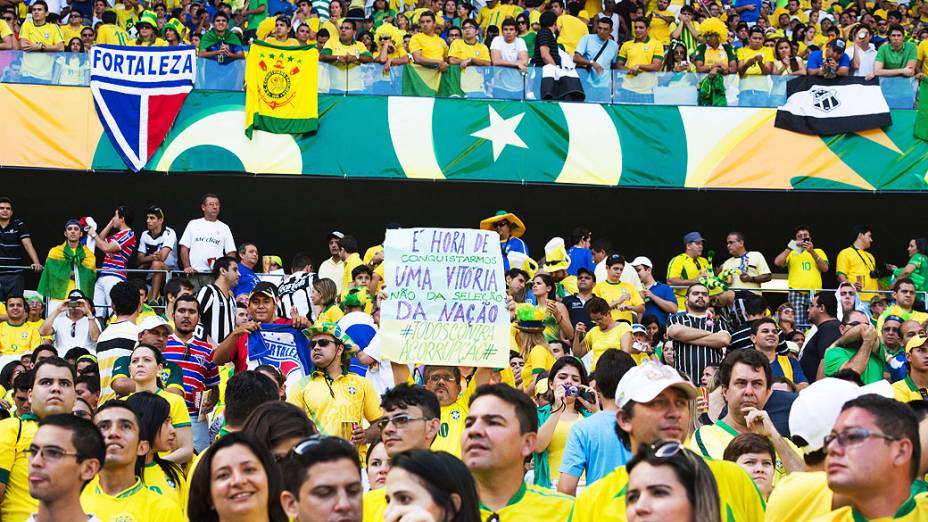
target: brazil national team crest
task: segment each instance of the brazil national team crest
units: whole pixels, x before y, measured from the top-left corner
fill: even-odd
[[[90,86],[101,123],[114,147],[129,168],[136,172],[142,169],[161,144],[172,125],[188,93],[192,90],[196,72],[196,50],[189,46],[167,47],[124,47],[100,45],[91,49],[91,77]]]

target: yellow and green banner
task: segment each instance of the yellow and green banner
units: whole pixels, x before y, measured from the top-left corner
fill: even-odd
[[[916,110],[893,110],[891,127],[835,136],[810,136],[774,128],[776,109],[619,105],[378,96],[318,96],[319,129],[313,134],[275,134],[257,130],[249,140],[242,131],[245,109],[245,93],[194,90],[187,98],[170,132],[144,169],[166,173],[205,172],[304,175],[341,177],[568,184],[599,186],[767,190],[928,191],[928,143],[913,136]],[[6,108],[4,127],[17,140],[0,140],[0,167],[124,171],[125,166],[102,131],[88,88],[0,84],[0,106]]]
[[[298,134],[312,132],[318,129],[318,51],[314,45],[281,47],[256,39],[247,55],[245,78],[246,90],[245,113],[245,134],[250,139],[255,129],[277,134]]]

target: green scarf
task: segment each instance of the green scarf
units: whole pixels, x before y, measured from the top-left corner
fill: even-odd
[[[699,90],[698,95],[698,105],[703,106],[718,106],[722,107],[727,106],[726,90],[724,83],[724,77],[720,74],[716,74],[714,77],[706,76],[701,80],[698,86]]]
[[[223,43],[231,45],[241,46],[243,45],[237,34],[228,29],[227,29],[222,37],[219,36],[214,29],[211,29],[202,35],[199,50],[206,50],[210,47],[218,43]]]
[[[92,296],[95,282],[95,270],[87,267],[83,264],[88,252],[82,244],[75,252],[66,242],[50,251],[37,289],[40,294],[55,299],[61,300],[66,298],[69,282],[76,269],[79,282],[78,288],[87,296]]]

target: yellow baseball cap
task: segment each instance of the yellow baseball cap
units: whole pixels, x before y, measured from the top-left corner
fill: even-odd
[[[906,343],[905,349],[906,353],[911,352],[914,348],[922,346],[928,342],[928,336],[922,335],[917,335]]]

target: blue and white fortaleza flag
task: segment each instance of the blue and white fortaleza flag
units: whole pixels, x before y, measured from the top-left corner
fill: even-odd
[[[248,368],[253,369],[262,364],[269,364],[278,368],[285,379],[288,387],[312,372],[312,364],[309,349],[309,340],[301,331],[288,324],[276,324],[262,323],[260,329],[253,332],[247,337],[248,355]]]
[[[129,168],[136,172],[142,169],[163,141],[174,121],[188,93],[192,90],[196,73],[196,49],[189,46],[163,47],[128,47],[100,45],[91,48],[91,76],[90,85],[99,118],[114,147]]]

